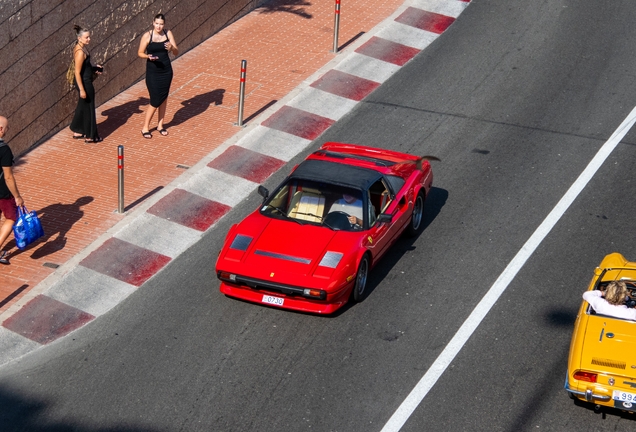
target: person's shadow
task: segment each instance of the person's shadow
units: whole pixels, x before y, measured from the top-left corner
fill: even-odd
[[[216,89],[209,92],[199,94],[190,99],[181,102],[182,107],[174,114],[172,120],[164,126],[166,127],[172,127],[181,124],[194,117],[206,111],[210,105],[222,105],[225,89]]]
[[[83,217],[84,213],[81,207],[88,204],[95,199],[90,196],[79,197],[73,204],[63,204],[61,203],[53,204],[43,208],[36,212],[40,220],[45,233],[43,237],[31,245],[27,246],[27,250],[18,250],[12,253],[12,257],[18,255],[29,249],[42,245],[31,254],[31,259],[38,259],[58,251],[64,248],[67,240],[66,235],[73,225]]]
[[[145,97],[140,97],[136,100],[132,101],[114,107],[101,112],[102,115],[108,118],[99,124],[100,137],[104,138],[107,137],[120,127],[124,125],[134,114],[140,114],[145,112],[141,110],[141,106],[148,105],[150,101]]]

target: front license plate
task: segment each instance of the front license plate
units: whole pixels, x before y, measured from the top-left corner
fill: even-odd
[[[267,295],[263,295],[262,302],[268,304],[279,306],[283,306],[284,302],[284,299],[282,298]]]
[[[636,403],[636,394],[632,393],[615,390],[614,392],[613,390],[613,399],[619,401]]]

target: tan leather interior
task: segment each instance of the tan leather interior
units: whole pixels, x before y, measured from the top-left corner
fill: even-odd
[[[325,197],[315,192],[304,190],[299,190],[294,195],[290,204],[290,210],[287,217],[319,223],[322,222],[325,204]]]

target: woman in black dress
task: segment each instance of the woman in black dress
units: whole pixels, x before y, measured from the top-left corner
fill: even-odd
[[[92,81],[93,73],[101,74],[103,69],[101,65],[92,66],[90,55],[87,47],[90,42],[90,31],[75,24],[74,28],[77,37],[77,41],[73,49],[73,53],[75,64],[75,82],[79,95],[78,103],[75,112],[70,128],[73,133],[73,138],[78,139],[85,139],[85,143],[96,143],[101,141],[97,129],[95,110],[95,92]]]
[[[158,118],[157,131],[164,136],[168,135],[168,131],[164,127],[163,123],[167,105],[167,100],[173,75],[169,54],[178,55],[178,48],[171,30],[164,31],[165,18],[163,14],[157,14],[153,21],[153,29],[142,36],[138,52],[138,56],[147,60],[146,65],[146,83],[150,97],[150,105],[146,111],[145,120],[142,130],[142,136],[147,139],[153,138],[150,132],[150,121],[158,109]]]

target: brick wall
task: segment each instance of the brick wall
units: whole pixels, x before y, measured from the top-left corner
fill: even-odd
[[[8,118],[10,123],[9,133],[5,137],[10,144],[15,155],[22,154],[69,124],[77,102],[76,90],[70,90],[65,78],[72,53],[72,46],[76,38],[72,25],[78,24],[91,30],[91,56],[93,63],[103,63],[106,72],[95,81],[96,106],[111,98],[143,77],[146,64],[136,56],[141,34],[150,30],[153,17],[158,13],[166,15],[166,28],[172,30],[177,39],[180,55],[203,41],[228,24],[256,7],[263,0],[0,0],[0,114]]]

